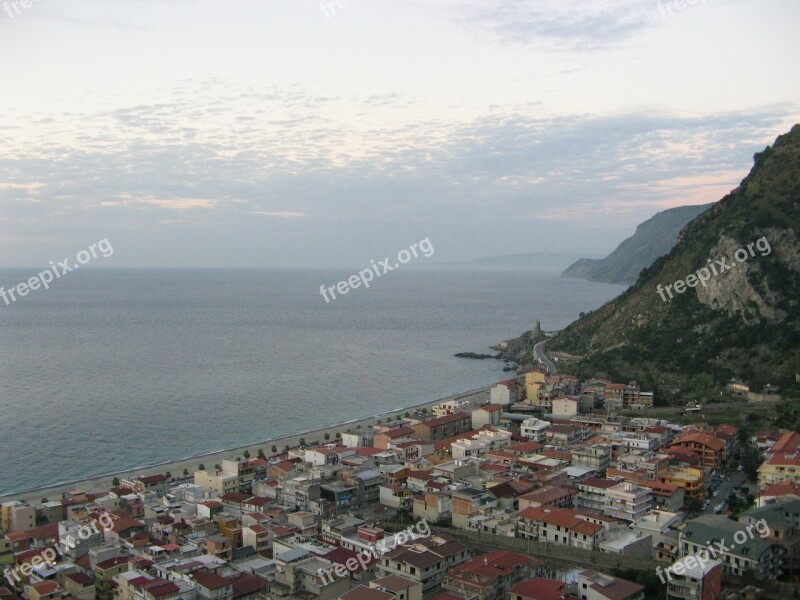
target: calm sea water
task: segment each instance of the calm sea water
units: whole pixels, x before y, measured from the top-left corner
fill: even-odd
[[[371,289],[358,289],[327,305],[319,294],[319,286],[344,279],[350,272],[298,270],[89,270],[71,273],[46,291],[37,290],[8,307],[0,300],[0,494],[228,448],[392,410],[489,384],[503,377],[501,362],[457,359],[451,355],[461,351],[488,351],[489,346],[527,330],[537,318],[545,329],[558,329],[621,292],[625,287],[559,278],[556,273],[476,271],[416,271],[409,269],[381,279]],[[10,287],[33,274],[22,270],[0,270],[0,284]]]

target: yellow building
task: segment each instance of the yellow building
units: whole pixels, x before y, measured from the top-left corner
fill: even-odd
[[[541,384],[545,379],[545,374],[538,371],[532,371],[525,374],[526,403],[535,405],[537,397],[537,393]]]
[[[686,499],[691,499],[704,500],[705,496],[704,489],[704,474],[702,469],[687,467],[681,468],[673,466],[658,472],[657,476],[657,480],[662,483],[676,485],[684,489]]]
[[[800,455],[793,453],[788,454],[784,453],[779,453],[769,458],[760,465],[758,469],[758,480],[759,488],[763,488],[782,481],[790,481],[796,483],[800,483]]]

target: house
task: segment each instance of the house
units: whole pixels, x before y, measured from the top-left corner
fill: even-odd
[[[410,579],[396,575],[391,575],[379,578],[374,580],[369,583],[370,587],[381,591],[390,594],[393,600],[422,600],[422,585]]]
[[[535,508],[531,507],[519,512],[517,528],[517,537],[538,542],[546,542],[590,550],[597,550],[601,541],[611,532],[625,529],[624,525],[617,520],[603,515],[566,509],[550,508]]]
[[[232,600],[233,594],[233,583],[229,580],[216,573],[207,573],[195,572],[193,577],[197,584],[198,597],[203,600]]]
[[[571,487],[553,486],[546,486],[519,496],[518,501],[519,510],[524,510],[530,507],[537,507],[570,508],[574,505],[574,500],[577,494],[577,490]]]
[[[358,429],[343,433],[341,437],[341,441],[344,446],[349,448],[364,447],[369,447],[374,445],[375,432],[372,430],[363,429],[359,430]]]
[[[564,582],[540,577],[533,577],[535,578],[520,582],[513,586],[509,591],[509,600],[580,600],[577,596],[566,591]]]
[[[466,488],[452,492],[452,523],[454,527],[466,529],[468,519],[485,510],[497,507],[498,503],[497,499],[485,491],[468,488]]]
[[[485,426],[494,426],[499,424],[501,414],[503,407],[501,404],[493,404],[486,404],[472,411],[472,429],[479,429]]]
[[[777,483],[784,482],[800,483],[800,453],[796,452],[785,453],[781,452],[777,452],[765,460],[758,468],[758,484],[761,489]]]
[[[645,600],[644,591],[644,586],[626,580],[590,570],[583,570],[578,577],[578,587],[581,600]]]
[[[543,563],[537,559],[508,550],[498,550],[478,556],[472,560],[458,565],[448,573],[443,586],[450,594],[465,600],[505,600],[506,595],[515,584],[522,582],[537,574]]]
[[[391,429],[385,430],[375,434],[373,444],[374,447],[382,450],[389,450],[392,442],[396,440],[405,439],[409,439],[414,436],[415,430],[411,427],[404,426]]]
[[[657,481],[661,483],[675,485],[681,487],[684,491],[685,498],[699,500],[705,500],[704,471],[698,468],[670,466],[666,469],[660,471],[657,475]]]
[[[561,397],[563,398],[557,398],[552,401],[552,413],[554,417],[562,418],[565,417],[570,417],[578,415],[580,407],[580,400],[575,398]]]
[[[520,435],[534,442],[543,442],[546,438],[545,432],[551,425],[550,421],[546,421],[535,418],[525,419],[521,424],[520,429]]]
[[[696,562],[693,566],[688,566],[683,562],[684,568],[682,574],[670,572],[667,578],[667,598],[671,600],[716,600],[720,598],[722,582],[723,569],[722,562],[711,560],[704,564]]]
[[[466,560],[469,554],[467,547],[449,536],[443,535],[436,535],[428,538],[419,539],[411,543],[400,546],[385,554],[381,558],[378,565],[379,576],[397,575],[420,584],[424,595],[441,584],[449,571]]]
[[[692,451],[700,457],[702,466],[711,469],[717,470],[721,468],[724,456],[724,451],[726,447],[726,441],[706,433],[696,432],[678,438],[669,445],[668,448],[681,448]]]
[[[519,384],[513,380],[504,380],[499,382],[490,388],[490,402],[494,404],[498,404],[506,406],[517,403],[519,400]]]
[[[781,572],[784,550],[778,545],[755,535],[751,538],[748,534],[742,542],[738,544],[743,528],[741,524],[720,515],[703,515],[688,522],[679,535],[680,552],[681,556],[696,554],[700,551],[708,552],[711,547],[711,555],[722,562],[724,571],[739,577],[750,569],[758,579],[775,579]],[[715,541],[732,540],[737,533],[737,543],[725,548],[719,548]]]

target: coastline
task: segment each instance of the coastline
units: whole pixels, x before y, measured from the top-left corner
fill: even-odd
[[[171,472],[173,476],[181,476],[185,468],[191,475],[202,464],[208,467],[223,459],[234,459],[246,450],[254,457],[260,449],[269,458],[276,455],[271,452],[271,446],[276,446],[280,455],[285,446],[296,447],[300,445],[300,439],[305,438],[307,442],[316,441],[324,443],[324,434],[329,433],[332,443],[337,432],[343,433],[360,425],[363,427],[375,424],[377,420],[400,413],[432,407],[448,400],[463,399],[481,403],[489,399],[488,391],[492,385],[489,385],[435,400],[396,409],[361,419],[354,419],[346,422],[266,440],[251,444],[206,453],[185,458],[136,467],[123,471],[114,472],[82,479],[68,481],[0,495],[0,501],[16,500],[34,502],[39,502],[45,497],[51,500],[61,497],[62,492],[75,489],[87,492],[97,492],[109,490],[112,486],[113,479],[134,476],[145,476]]]

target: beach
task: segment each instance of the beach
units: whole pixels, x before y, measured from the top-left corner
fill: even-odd
[[[360,426],[364,428],[374,425],[377,421],[425,408],[430,408],[443,402],[456,399],[469,400],[475,407],[489,401],[489,386],[475,389],[432,401],[390,411],[365,418],[267,440],[261,442],[152,465],[142,466],[123,471],[31,489],[26,491],[0,496],[3,501],[16,500],[38,503],[44,500],[59,500],[64,491],[79,490],[83,492],[102,492],[112,488],[114,478],[120,479],[170,473],[184,481],[183,471],[187,470],[190,474],[185,481],[193,481],[192,474],[203,465],[208,469],[226,459],[235,459],[242,456],[246,450],[254,458],[261,449],[268,458],[275,455],[270,449],[275,445],[280,455],[286,445],[292,448],[300,446],[300,440],[304,439],[306,444],[317,443],[321,444],[334,442],[336,433],[344,433]],[[327,432],[330,438],[327,442],[324,437]]]

